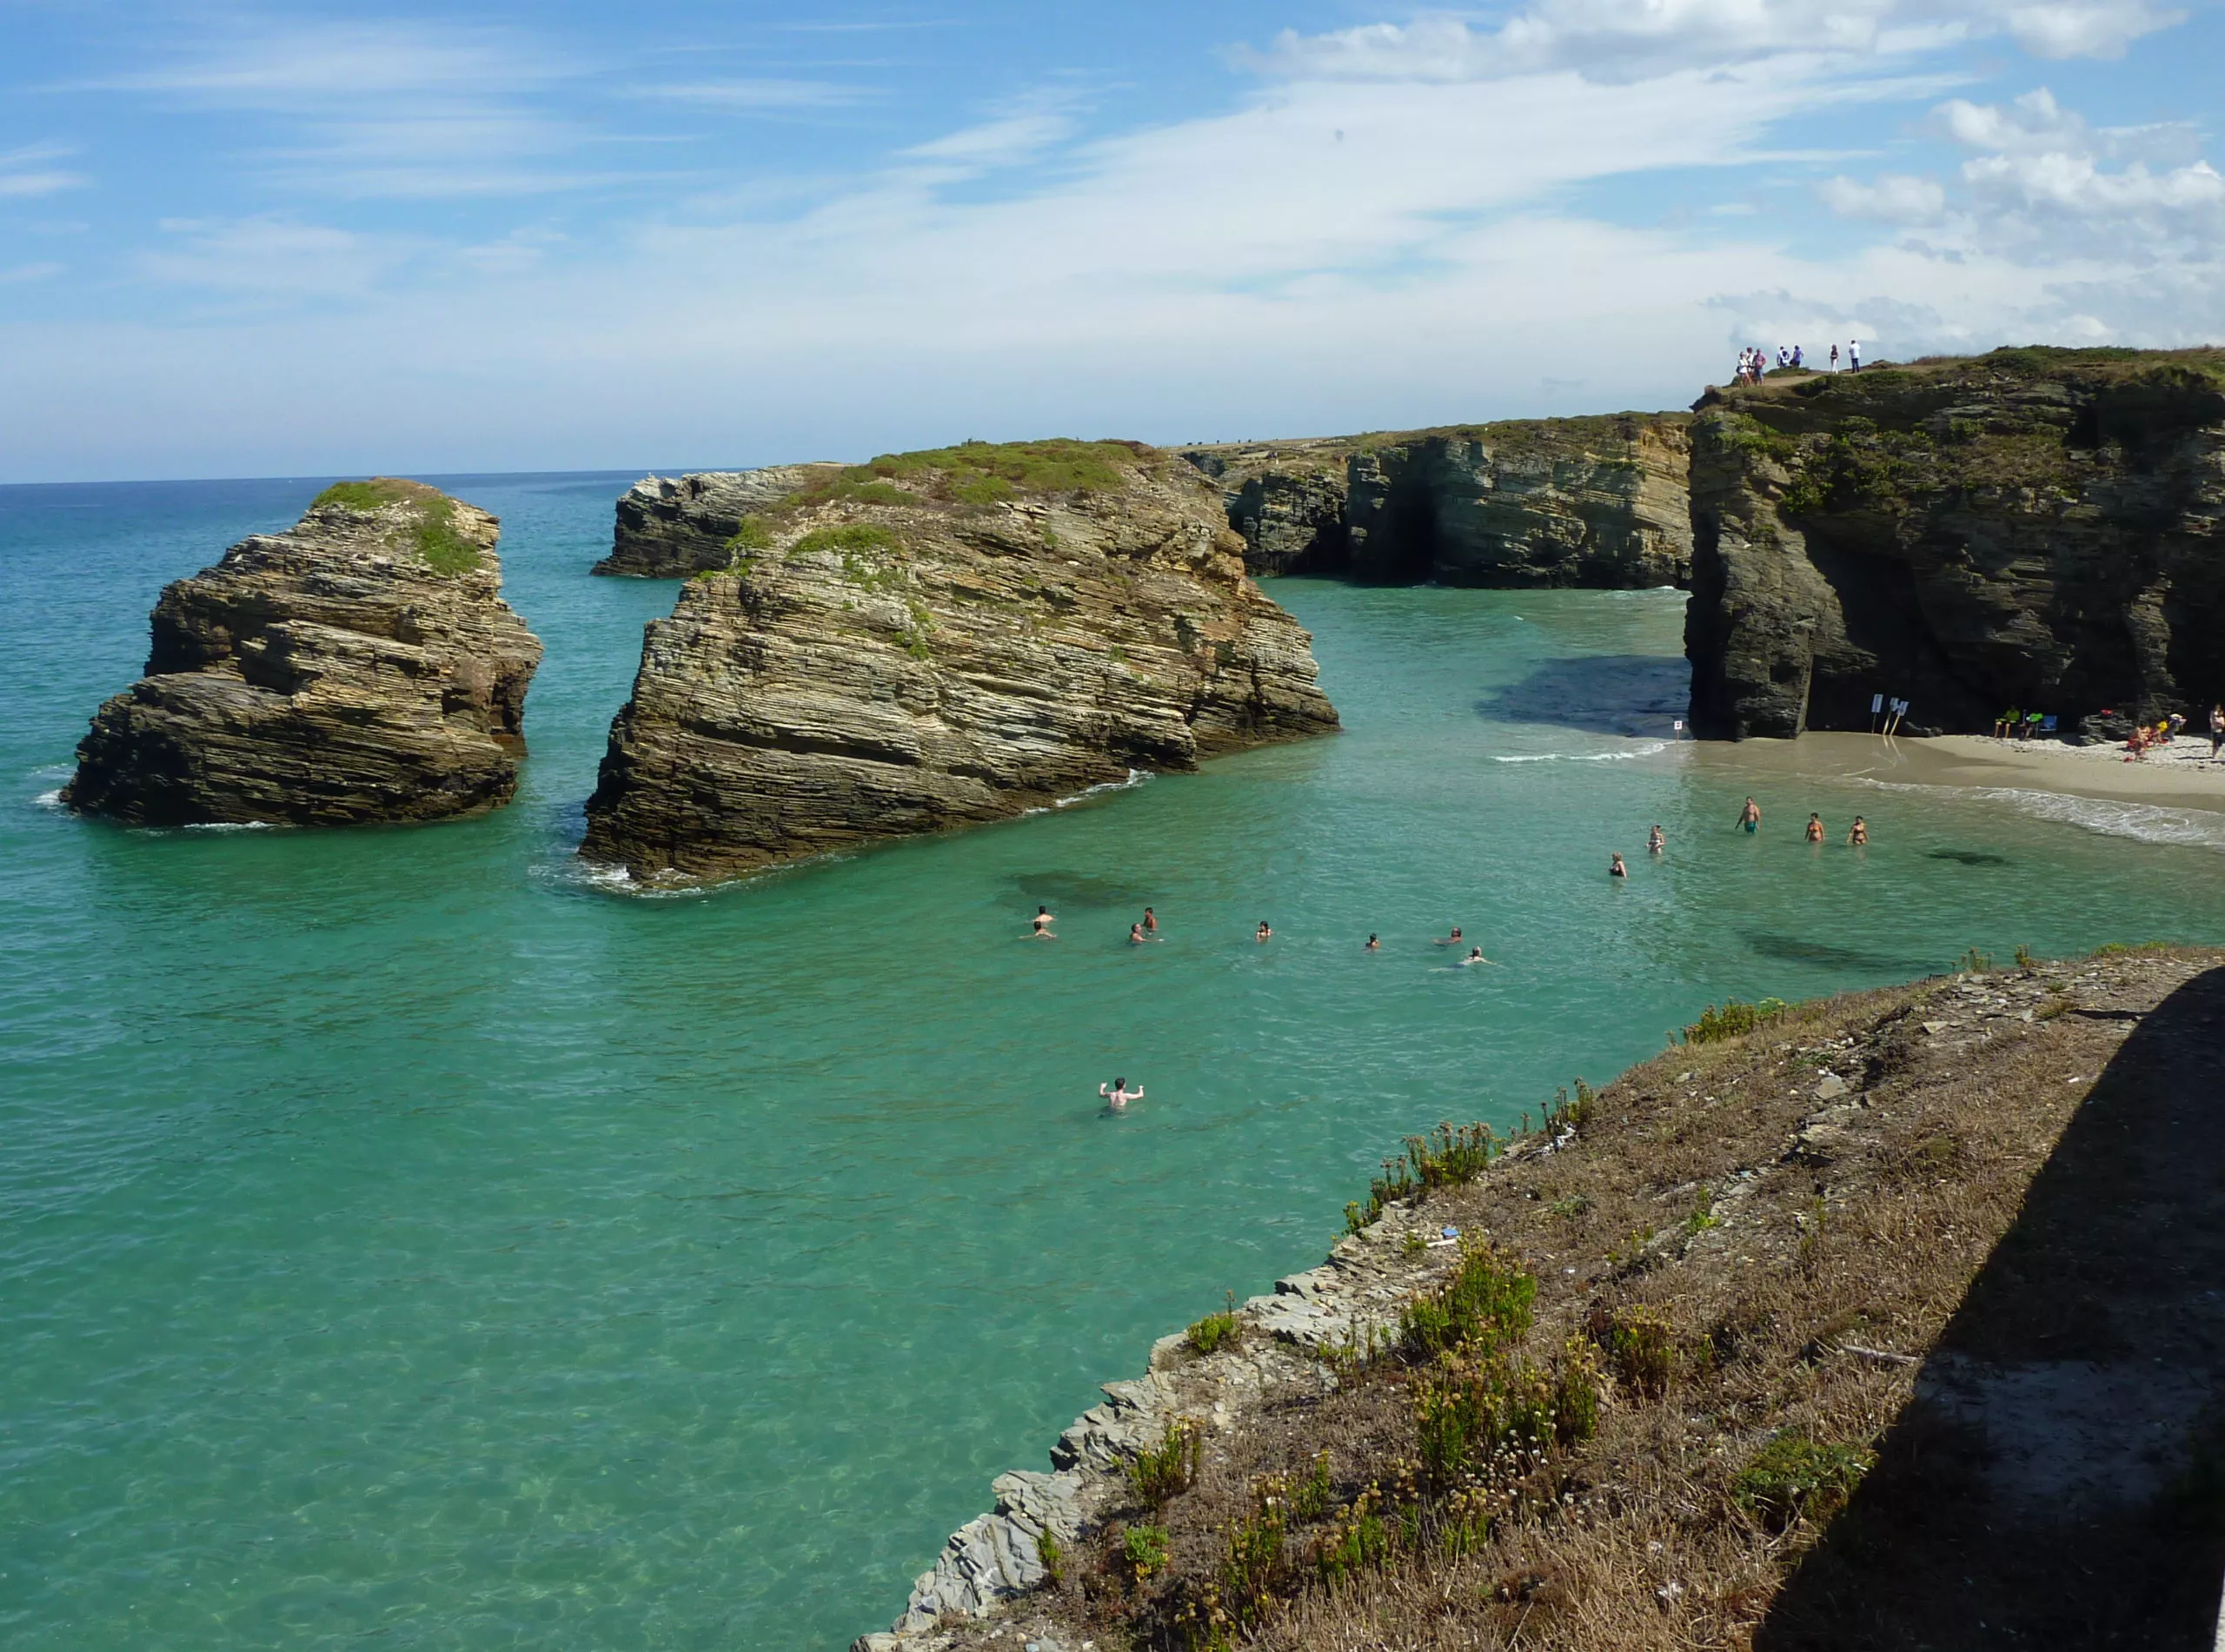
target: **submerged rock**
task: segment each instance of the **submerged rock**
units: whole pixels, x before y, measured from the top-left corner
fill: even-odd
[[[1173,456],[1138,444],[1060,442],[962,446],[826,472],[739,521],[723,547],[730,566],[690,581],[670,618],[649,625],[633,697],[614,720],[581,853],[645,876],[720,876],[880,838],[1013,815],[1139,770],[1186,769],[1215,752],[1333,730],[1337,713],[1318,688],[1308,634],[1250,582],[1212,486]],[[708,520],[732,494],[720,478],[695,492]]]
[[[1192,449],[1186,457],[1223,485],[1231,523],[1246,538],[1246,566],[1255,574],[1325,573],[1387,583],[1421,581],[1497,587],[1572,587],[1627,588],[1687,584],[1690,562],[1686,415],[1629,415],[1507,421],[1438,431]]]
[[[2066,732],[2105,709],[2151,720],[2175,709],[2200,715],[2225,684],[2225,351],[2148,353],[2028,348],[1709,392],[1697,406],[1692,463],[1695,574],[1685,639],[1693,670],[1692,725],[1702,737],[1793,736],[1806,729],[1869,729],[1873,695],[1910,700],[1909,732],[1983,731],[2009,706],[2056,714]]]
[[[147,675],[99,708],[62,799],[72,808],[136,824],[284,823],[306,825],[431,819],[505,803],[515,790],[524,700],[542,647],[501,598],[496,518],[417,482],[382,478],[327,488],[290,531],[243,540],[211,568],[166,587],[153,611]]]

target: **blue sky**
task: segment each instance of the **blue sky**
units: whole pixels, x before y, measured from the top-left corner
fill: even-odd
[[[2225,13],[2149,0],[1538,0],[1478,11],[1305,3],[1053,8],[1038,4],[248,6],[0,0],[0,481],[756,463],[1027,434],[1131,435],[1171,442],[1686,403],[1743,344],[1861,340],[1871,358],[2029,342],[2188,344],[2225,335],[2225,181],[2216,169]]]

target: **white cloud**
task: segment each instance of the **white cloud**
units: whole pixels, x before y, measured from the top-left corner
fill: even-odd
[[[47,280],[64,273],[65,266],[57,262],[46,261],[28,263],[0,269],[0,284],[23,284]]]
[[[1886,175],[1865,182],[1842,177],[1830,179],[1821,189],[1822,198],[1833,211],[1843,216],[1905,224],[1926,223],[1936,221],[1945,209],[1945,190],[1934,181],[1910,176]]]
[[[822,80],[777,77],[736,77],[707,81],[642,84],[631,89],[635,96],[704,107],[749,111],[763,111],[842,107],[863,102],[867,93],[861,88]]]
[[[2184,20],[2184,11],[2159,12],[2135,0],[2102,0],[2101,3],[2010,5],[2002,17],[2007,30],[2019,45],[2034,56],[2052,59],[2121,57],[2132,41]]]
[[[0,198],[37,198],[88,185],[91,180],[81,173],[51,166],[50,163],[68,157],[76,152],[73,147],[57,143],[43,143],[0,152]]]
[[[147,281],[206,290],[226,296],[262,299],[361,298],[372,294],[382,274],[400,263],[408,254],[400,246],[339,229],[260,218],[234,221],[169,220],[161,225],[169,242],[142,253],[136,262],[136,274]]]

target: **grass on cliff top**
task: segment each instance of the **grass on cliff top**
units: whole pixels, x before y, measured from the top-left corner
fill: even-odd
[[[2225,952],[2111,949],[2091,959],[1932,980],[1695,1025],[1683,1044],[1600,1091],[1548,1108],[1545,1136],[1503,1155],[1481,1129],[1410,1144],[1410,1156],[1451,1170],[1386,1187],[1406,1240],[1375,1242],[1370,1265],[1407,1268],[1404,1336],[1377,1336],[1341,1353],[1329,1393],[1307,1369],[1261,1396],[1237,1430],[1177,1423],[1184,1472],[1137,1493],[1063,1551],[1051,1586],[993,1621],[952,1628],[955,1648],[989,1652],[1020,1619],[1060,1638],[1177,1652],[1244,1647],[1559,1648],[1569,1652],[1885,1645],[2208,1645],[2225,1524],[2216,1416],[2188,1416],[2187,1469],[2090,1525],[2009,1507],[1989,1472],[1985,1423],[1911,1407],[1918,1370],[1941,1343],[1977,1361],[2120,1359],[2128,1371],[2156,1363],[2159,1396],[2211,1357],[2180,1329],[2222,1249],[2206,1236],[2185,1256],[2164,1238],[2215,1203],[2213,1178],[2153,1184],[2174,1140],[2197,1154],[2225,1137],[2202,1103],[2218,1082],[2212,1016],[2225,998]],[[2094,1392],[2121,1414],[2102,1433],[2153,1436],[2135,1402]],[[1448,1224],[1469,1237],[1437,1263],[1419,1237]],[[1128,1533],[1149,1530],[1152,1563],[1135,1565]]]
[[[406,479],[381,477],[333,484],[314,498],[309,508],[337,508],[360,514],[378,514],[397,506],[397,527],[409,548],[436,574],[452,576],[476,570],[481,565],[480,547],[455,530],[455,501],[430,486]]]
[[[1054,439],[1028,442],[995,443],[968,441],[947,448],[881,455],[861,466],[849,467],[784,499],[780,508],[793,510],[839,502],[900,506],[918,504],[922,498],[970,506],[991,505],[1026,494],[1051,494],[1106,491],[1119,488],[1151,448],[1139,442]]]

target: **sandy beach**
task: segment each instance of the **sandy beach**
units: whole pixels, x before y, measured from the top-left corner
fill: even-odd
[[[2210,760],[2208,740],[2187,735],[2140,762],[2126,762],[2118,746],[2074,747],[2051,742],[2015,742],[1971,735],[1891,739],[1856,733],[1809,733],[1797,740],[1749,740],[1731,746],[1701,741],[1692,748],[1699,763],[1734,760],[1749,770],[1757,761],[1788,775],[1856,777],[1897,783],[1947,786],[2009,788],[2225,813],[2225,762]]]

